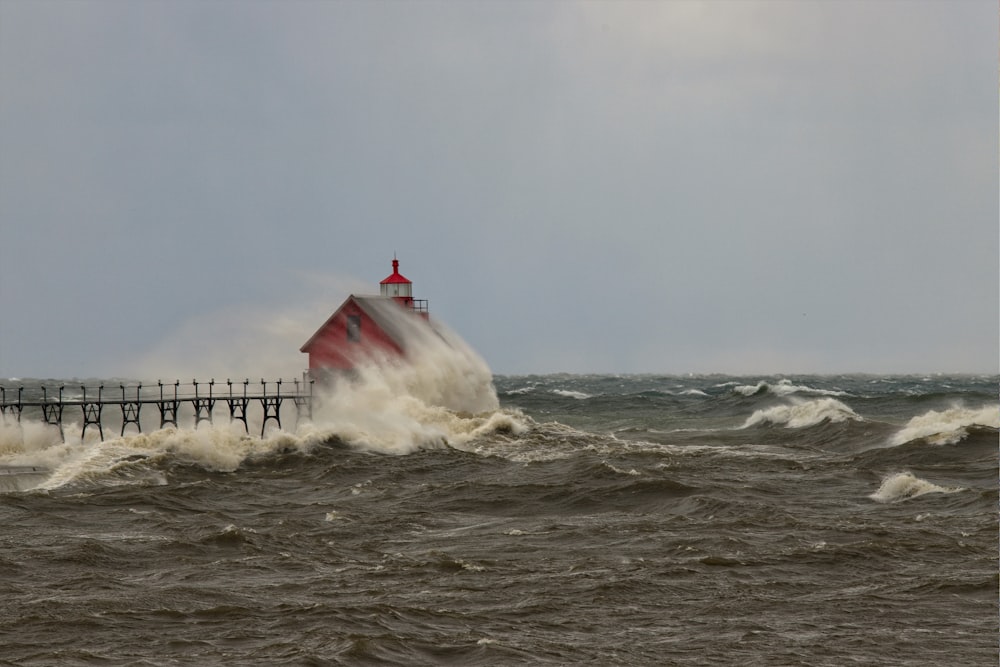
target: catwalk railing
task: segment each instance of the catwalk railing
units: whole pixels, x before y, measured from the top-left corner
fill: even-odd
[[[26,408],[39,410],[44,423],[58,427],[61,438],[65,441],[63,422],[65,408],[80,407],[82,418],[81,441],[89,426],[96,426],[103,441],[105,408],[113,405],[121,409],[121,436],[131,423],[141,433],[140,414],[144,406],[155,405],[159,413],[159,429],[171,425],[178,428],[178,416],[181,406],[188,404],[193,408],[195,429],[203,421],[213,422],[213,410],[218,402],[228,406],[230,421],[241,421],[249,435],[248,411],[250,404],[260,404],[262,409],[261,438],[268,422],[273,421],[281,429],[281,409],[284,401],[291,401],[295,407],[297,421],[304,417],[312,419],[313,381],[306,379],[234,382],[228,379],[222,384],[212,379],[207,382],[182,383],[178,380],[171,385],[158,381],[153,385],[138,383],[121,383],[116,387],[59,384],[58,388],[41,385],[29,387],[27,393],[24,386],[10,387],[0,385],[0,418],[5,423],[20,422]],[[80,394],[66,395],[66,388],[80,388]]]

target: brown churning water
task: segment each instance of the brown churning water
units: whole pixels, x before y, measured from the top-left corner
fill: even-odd
[[[833,376],[779,378],[568,375],[497,377],[458,340],[428,339],[422,364],[373,364],[350,383],[335,387],[311,420],[257,437],[221,419],[208,425],[65,443],[34,416],[0,427],[0,516],[2,520],[0,631],[3,664],[681,664],[886,665],[993,664],[997,654],[997,378]]]

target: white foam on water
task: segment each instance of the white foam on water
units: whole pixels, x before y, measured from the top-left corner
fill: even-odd
[[[627,470],[617,467],[605,460],[606,461],[602,461],[602,465],[606,468],[617,474],[628,476],[642,476],[642,474],[634,468]]]
[[[462,447],[489,433],[523,433],[531,421],[516,411],[500,410],[489,367],[462,339],[438,323],[433,328],[390,302],[386,316],[396,318],[407,339],[405,360],[372,354],[359,363],[355,376],[315,390],[312,419],[289,429],[272,429],[262,438],[247,434],[242,423],[202,423],[196,428],[164,428],[151,433],[133,433],[103,441],[89,431],[85,443],[78,439],[63,443],[54,427],[29,420],[0,427],[0,466],[36,466],[52,472],[37,488],[52,490],[83,481],[101,484],[160,483],[163,475],[152,471],[164,462],[181,462],[220,472],[233,472],[248,460],[291,450],[307,453],[320,444],[336,439],[360,450],[397,455],[408,454],[423,448]],[[68,424],[63,426],[68,438],[78,426]]]
[[[78,483],[91,483],[103,486],[167,483],[164,475],[156,469],[157,464],[172,462],[186,463],[217,472],[232,472],[250,458],[285,450],[291,445],[305,450],[307,443],[280,431],[262,439],[246,435],[241,424],[203,425],[197,429],[178,429],[171,427],[148,433],[132,434],[103,441],[58,443],[41,449],[26,447],[24,451],[2,457],[0,465],[35,465],[50,470],[48,477],[34,488],[52,490]]]
[[[847,396],[847,391],[819,389],[803,385],[796,385],[787,379],[783,379],[774,384],[764,381],[760,381],[755,385],[739,385],[734,387],[733,391],[745,396],[751,396],[761,393],[771,393],[778,396],[786,396],[798,393],[802,393],[827,396]],[[725,384],[716,386],[727,386]]]
[[[406,340],[406,357],[402,359],[369,352],[358,364],[355,376],[337,381],[329,389],[320,390],[314,407],[312,424],[302,427],[320,437],[335,437],[356,447],[387,454],[406,454],[421,448],[441,446],[460,446],[484,434],[495,431],[521,431],[527,427],[517,411],[501,411],[490,371],[485,361],[458,336],[436,321],[432,327],[389,302],[381,316],[392,319],[396,329],[403,332]]]
[[[882,503],[893,503],[931,493],[941,493],[948,494],[960,492],[967,489],[960,487],[943,487],[917,477],[909,472],[899,472],[884,477],[878,490],[868,496],[869,498]]]
[[[842,422],[848,420],[862,421],[861,417],[845,404],[833,398],[825,398],[806,401],[792,398],[790,403],[771,407],[755,411],[746,421],[742,428],[747,428],[755,425],[768,423],[782,425],[788,428],[800,428],[813,426],[827,421],[834,422]]]
[[[556,389],[551,391],[553,394],[568,398],[573,398],[579,400],[584,400],[592,397],[592,395],[577,391]]]
[[[968,434],[968,427],[977,426],[1000,428],[1000,408],[994,405],[975,409],[957,406],[943,411],[932,410],[913,418],[889,440],[890,445],[897,446],[919,439],[925,439],[932,444],[944,445],[955,444],[966,438]]]

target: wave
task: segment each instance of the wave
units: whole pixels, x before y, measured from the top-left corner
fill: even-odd
[[[1000,428],[1000,408],[988,405],[978,409],[955,407],[942,411],[932,410],[913,418],[890,439],[890,445],[896,446],[919,440],[938,445],[951,445],[964,441],[969,435],[970,429],[975,427]]]
[[[964,487],[943,487],[919,478],[907,471],[890,475],[884,478],[878,490],[868,497],[880,503],[893,503],[931,493],[941,493],[950,494],[965,491]]]
[[[428,448],[463,447],[476,440],[497,433],[520,433],[528,429],[528,420],[516,410],[501,410],[488,366],[459,339],[439,327],[436,334],[414,342],[407,359],[373,359],[359,367],[355,376],[315,390],[311,420],[296,424],[292,429],[272,429],[262,438],[248,435],[242,423],[203,423],[193,429],[173,427],[100,441],[90,432],[87,441],[62,442],[52,426],[26,419],[17,424],[0,425],[0,470],[26,466],[49,471],[32,489],[51,490],[83,483],[105,485],[166,483],[163,471],[174,465],[194,465],[210,471],[233,472],[246,463],[290,451],[308,454],[318,445],[340,443],[357,450],[390,455],[403,455]],[[15,485],[5,484],[5,489],[26,490]],[[64,431],[71,433],[75,426],[67,424]]]
[[[551,391],[553,394],[564,397],[577,399],[578,400],[583,400],[594,397],[590,394],[577,391],[556,389]]]
[[[799,393],[827,396],[848,396],[847,392],[839,390],[818,389],[804,385],[796,385],[786,378],[774,383],[770,383],[762,380],[755,385],[737,385],[733,387],[733,392],[747,397],[759,395],[770,394],[781,396],[787,396]]]
[[[824,398],[809,401],[795,400],[789,404],[779,405],[755,411],[746,421],[741,428],[748,428],[756,425],[767,424],[783,425],[788,428],[800,428],[813,426],[826,422],[841,422],[849,420],[862,421],[861,417],[845,404],[833,398]]]
[[[168,484],[168,472],[175,466],[193,466],[212,472],[231,473],[243,466],[289,453],[311,455],[317,447],[338,443],[358,451],[389,455],[403,455],[421,450],[450,447],[461,449],[473,447],[476,441],[497,434],[518,434],[527,429],[526,418],[514,411],[498,411],[476,415],[462,415],[442,408],[422,407],[423,414],[416,414],[414,406],[409,406],[411,412],[356,414],[350,422],[325,418],[321,415],[290,430],[270,430],[264,438],[246,434],[241,423],[203,424],[196,429],[167,427],[150,433],[128,434],[122,437],[92,442],[51,442],[51,432],[41,441],[23,439],[19,447],[6,440],[5,452],[0,458],[0,491],[52,490],[85,486],[156,486]],[[45,425],[25,422],[28,432],[45,429]]]

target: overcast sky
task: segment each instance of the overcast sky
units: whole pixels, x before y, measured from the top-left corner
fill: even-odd
[[[298,348],[350,292],[375,293],[396,252],[418,298],[480,353],[495,373],[596,372],[991,372],[998,370],[998,11],[995,1],[467,2],[0,0],[0,377],[62,377],[206,371],[243,364],[251,374],[306,368]]]

